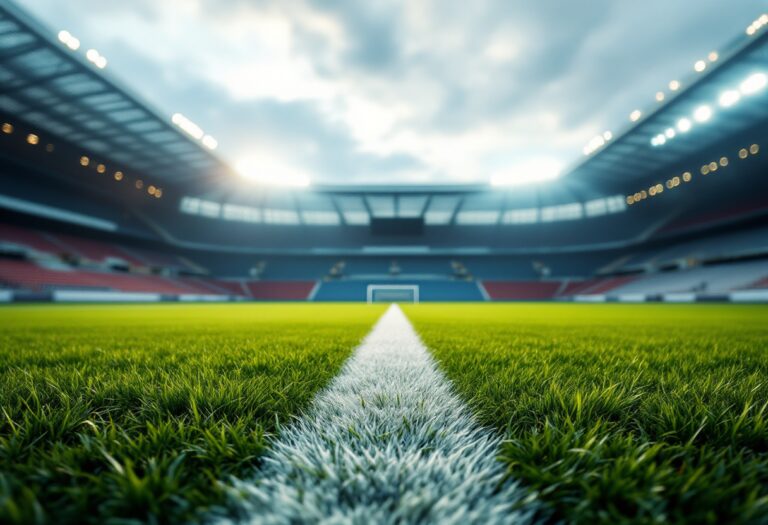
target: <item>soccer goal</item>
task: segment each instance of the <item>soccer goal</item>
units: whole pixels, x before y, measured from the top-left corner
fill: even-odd
[[[419,285],[368,285],[367,290],[367,303],[382,302],[390,303],[401,302],[406,302],[419,303]]]

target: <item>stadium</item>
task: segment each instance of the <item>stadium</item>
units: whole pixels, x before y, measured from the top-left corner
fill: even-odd
[[[680,70],[670,48],[649,57],[648,70],[615,78],[603,92],[556,70],[551,85],[526,90],[547,101],[558,96],[581,107],[561,119],[502,96],[480,81],[487,74],[504,89],[501,63],[523,60],[519,50],[495,42],[467,58],[472,70],[428,70],[438,58],[476,44],[422,28],[427,18],[408,18],[392,37],[429,80],[400,65],[337,65],[338,60],[377,62],[388,34],[378,24],[398,1],[371,8],[296,4],[176,2],[108,7],[89,0],[0,2],[0,523],[286,523],[691,523],[768,524],[768,18],[759,2],[745,2],[728,16],[696,2],[682,2],[719,30],[684,36],[672,7],[664,25],[679,43]],[[243,49],[251,31],[265,33],[265,49],[249,48],[244,56],[258,64],[258,76],[222,65],[207,72],[224,86],[193,89],[184,75],[203,74],[183,48],[201,39],[192,28],[224,24],[204,47],[224,62],[227,42]],[[625,63],[633,43],[655,30],[649,25],[626,36],[590,40],[582,52],[597,71]],[[449,92],[444,112],[429,94],[460,79],[481,95],[469,101]],[[552,0],[535,7],[509,7],[508,19],[531,17],[568,6]],[[357,57],[346,20],[371,38],[372,51]],[[294,70],[278,57],[283,37],[299,49]],[[476,17],[447,8],[440,14],[464,30]],[[598,31],[587,14],[571,21],[588,35]],[[559,39],[555,34],[531,40],[530,54]],[[494,126],[504,112],[525,123]],[[231,71],[249,80],[233,88]],[[471,135],[468,120],[486,119]],[[650,19],[654,8],[635,6]]]

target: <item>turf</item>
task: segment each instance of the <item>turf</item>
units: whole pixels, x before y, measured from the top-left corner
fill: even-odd
[[[510,304],[506,305],[417,305],[404,309],[446,373],[485,424],[498,428],[508,440],[500,454],[510,473],[536,492],[548,510],[543,517],[550,522],[583,523],[768,523],[768,308],[761,306],[673,305],[594,305]]]
[[[354,305],[163,305],[155,306],[40,306],[0,308],[0,523],[176,523],[193,519],[224,500],[224,487],[218,482],[232,476],[248,476],[265,450],[266,439],[307,404],[315,392],[337,373],[341,365],[383,311],[383,307]]]

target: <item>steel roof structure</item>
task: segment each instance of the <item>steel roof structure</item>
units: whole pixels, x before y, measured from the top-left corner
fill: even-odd
[[[190,180],[218,177],[231,172],[223,162],[192,138],[173,125],[170,120],[151,108],[87,59],[83,51],[74,52],[53,38],[51,32],[8,0],[0,0],[0,109],[17,116],[25,121],[82,147],[83,151],[104,156],[128,169],[150,174],[168,184],[182,184]]]

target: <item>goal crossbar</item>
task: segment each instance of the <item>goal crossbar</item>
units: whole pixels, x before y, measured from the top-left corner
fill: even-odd
[[[413,302],[418,304],[419,300],[419,285],[367,285],[367,302],[372,304],[375,300],[375,294],[377,291],[390,292],[393,294],[398,291],[410,292],[412,294]],[[389,302],[395,302],[394,300]]]

